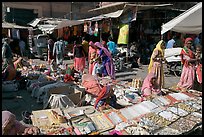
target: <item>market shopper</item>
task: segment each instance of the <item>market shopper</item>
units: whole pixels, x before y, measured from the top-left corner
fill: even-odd
[[[53,56],[57,55],[56,56],[56,62],[58,66],[63,64],[64,55],[65,49],[64,50],[65,46],[64,42],[62,38],[58,38],[58,39],[54,44],[53,52]]]
[[[195,55],[191,49],[190,50],[192,43],[193,45],[193,41],[192,38],[186,38],[185,41],[184,46],[181,51],[180,56],[181,54],[181,62],[183,66],[181,75],[180,80],[177,85],[177,90],[181,90],[184,91],[188,89],[192,89],[195,78],[195,64],[196,58],[195,60]]]
[[[92,75],[95,75],[99,77],[102,77],[102,74],[104,67],[102,63],[102,61],[100,57],[98,58],[97,59],[97,60],[93,68]]]
[[[108,39],[107,45],[110,52],[112,56],[115,56],[117,52],[117,48],[116,50],[117,47],[116,43],[113,41],[111,35]]]
[[[97,48],[91,40],[89,43],[89,50],[88,59],[89,65],[89,69],[88,73],[91,74],[92,74],[93,69],[96,62],[95,63],[95,59],[96,59],[98,55],[97,52]]]
[[[51,38],[49,39],[48,40],[48,64],[50,64],[52,59],[55,59],[53,53],[54,42]]]
[[[150,62],[148,68],[148,73],[152,73],[156,75],[157,77],[157,82],[159,85],[160,89],[163,88],[164,84],[164,77],[163,62],[165,61],[164,56],[165,42],[162,40],[160,40],[156,46],[156,47],[153,51],[152,55],[151,56]]]
[[[36,135],[40,133],[40,132],[39,128],[32,126],[28,126],[24,125],[18,121],[16,120],[16,116],[12,113],[8,111],[2,111],[2,135]]]
[[[74,57],[74,68],[81,73],[83,73],[85,68],[85,56],[86,58],[85,52],[81,44],[79,44],[79,41],[74,41],[73,55]]]
[[[2,47],[2,62],[3,60],[2,65],[2,71],[9,65],[13,66],[14,68],[13,60],[13,56],[12,51],[9,44],[10,43],[10,39],[9,38],[6,38],[2,39],[3,46]]]
[[[160,95],[161,93],[161,91],[158,83],[157,82],[157,77],[156,75],[152,73],[148,73],[148,74],[144,80],[143,83],[141,90],[142,92],[142,96],[144,97],[148,97],[152,95],[154,96],[155,95]]]
[[[110,75],[111,79],[115,79],[115,68],[113,64],[113,60],[111,54],[108,50],[106,46],[105,48],[100,42],[96,42],[94,45],[98,47],[100,50],[99,57],[103,58],[102,59],[102,63],[104,67],[103,72],[103,77],[108,75],[109,77]]]

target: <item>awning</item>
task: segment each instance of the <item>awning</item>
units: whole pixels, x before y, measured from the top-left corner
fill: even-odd
[[[78,20],[81,21],[97,21],[101,20],[105,18],[118,18],[121,14],[122,16],[123,10],[118,10],[118,11],[105,14],[100,15],[95,17],[84,19]]]
[[[77,25],[85,23],[83,22],[85,21],[75,20],[65,20],[63,21],[56,26],[55,29],[59,29],[64,27]]]
[[[38,29],[39,29],[45,33],[51,34],[54,30],[57,25],[46,24],[44,25],[38,25]]]
[[[123,9],[123,8],[125,5],[126,4],[129,2],[114,2],[114,3],[106,5],[102,7],[89,10],[88,12],[96,12],[97,11],[103,13],[113,12],[119,10]]]
[[[32,21],[29,23],[27,24],[33,27],[36,27],[37,25],[41,20],[37,18],[36,19]]]
[[[2,22],[2,28],[12,29],[10,28],[19,29],[30,29],[31,27],[22,26],[14,24],[15,23]]]
[[[202,32],[202,1],[191,8],[170,21],[163,25],[162,26],[161,34],[163,34],[168,31],[171,30],[177,32],[183,33],[198,34]]]
[[[129,4],[129,2],[116,2],[111,4],[98,8],[94,8],[96,9],[89,10],[89,12],[96,12],[96,11],[100,13],[101,14],[113,12],[120,10],[129,8],[134,7],[136,7],[137,5],[138,9],[137,8],[138,12],[140,10],[146,10],[154,8],[159,8],[157,7],[161,8],[169,6],[171,6],[174,4],[158,4],[152,5],[136,4]]]

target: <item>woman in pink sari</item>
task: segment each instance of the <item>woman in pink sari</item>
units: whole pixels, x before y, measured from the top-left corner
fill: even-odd
[[[96,42],[94,45],[98,47],[100,50],[99,57],[103,58],[102,59],[102,63],[104,67],[103,76],[109,75],[107,76],[109,76],[113,79],[115,79],[115,68],[113,64],[113,60],[111,54],[106,47],[103,46],[100,42]]]
[[[30,126],[30,127],[24,125],[18,121],[16,119],[15,115],[8,111],[2,111],[2,135],[35,135],[39,134],[39,130],[40,131],[37,127]]]
[[[97,50],[97,48],[91,40],[89,43],[89,52],[88,56],[89,66],[89,74],[92,74],[93,69],[96,62],[95,63],[95,59],[96,59],[98,55]]]
[[[181,56],[181,62],[183,66],[182,72],[179,83],[177,85],[177,90],[179,90],[184,91],[188,89],[192,89],[195,77],[195,56],[192,50],[190,49],[193,41],[192,38],[186,38],[183,49],[182,49],[180,54]]]
[[[148,73],[148,74],[144,80],[141,90],[142,92],[142,96],[144,97],[148,97],[152,95],[157,95],[161,94],[161,91],[158,83],[157,82],[157,76],[153,73],[152,72]]]
[[[85,65],[85,52],[82,46],[82,45],[76,43],[76,40],[74,43],[73,53],[74,57],[74,67],[77,71],[82,72],[84,71]]]

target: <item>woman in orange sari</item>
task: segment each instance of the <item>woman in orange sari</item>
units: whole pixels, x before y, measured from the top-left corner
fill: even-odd
[[[96,62],[95,63],[95,59],[96,59],[98,55],[97,52],[97,48],[91,40],[89,43],[90,46],[89,47],[88,61],[89,63],[89,74],[92,74],[93,69]]]
[[[193,41],[192,38],[186,38],[183,49],[182,49],[180,54],[181,56],[181,62],[183,66],[182,72],[179,83],[177,85],[177,90],[179,90],[184,91],[188,89],[192,89],[195,77],[195,56],[192,50],[190,49]]]

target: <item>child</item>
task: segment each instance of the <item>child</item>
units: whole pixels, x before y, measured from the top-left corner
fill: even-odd
[[[97,60],[96,64],[94,66],[93,70],[92,75],[96,75],[100,77],[102,77],[102,73],[104,66],[103,66],[101,58],[99,57]]]
[[[196,57],[196,67],[195,65],[196,69],[196,79],[194,84],[194,88],[197,90],[201,91],[202,89],[202,49],[201,45],[197,45],[196,48],[195,59]]]

